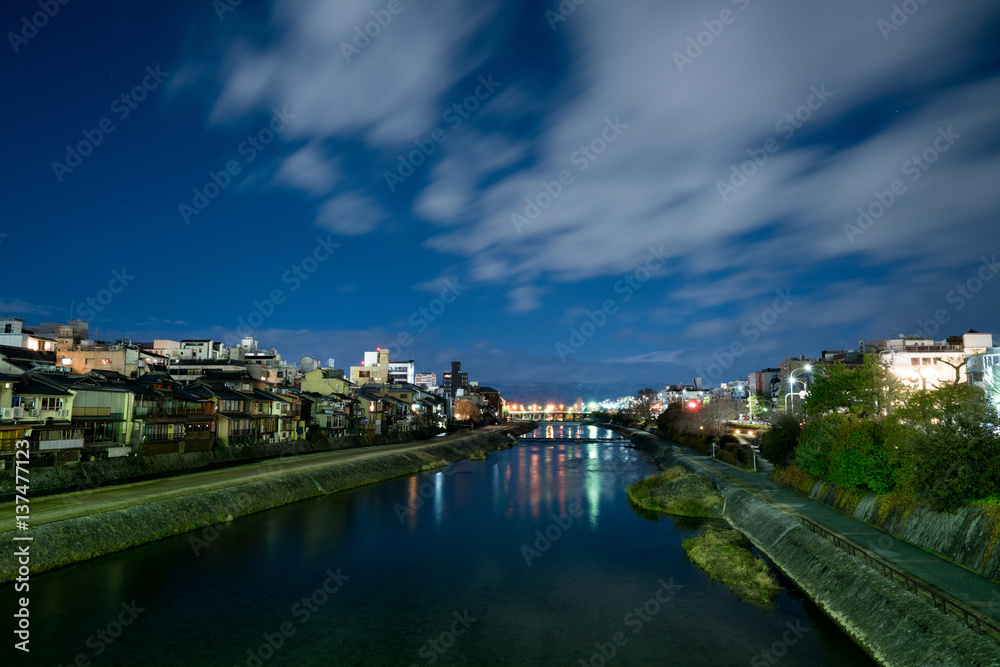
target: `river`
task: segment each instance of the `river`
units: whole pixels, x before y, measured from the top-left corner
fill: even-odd
[[[433,471],[298,503],[235,521],[225,528],[183,535],[31,578],[31,665],[159,665],[553,665],[858,665],[875,664],[787,580],[774,608],[765,611],[742,602],[687,561],[680,541],[697,533],[702,522],[666,517],[653,521],[636,514],[626,499],[625,486],[657,470],[646,457],[623,442],[566,443],[569,438],[618,438],[613,432],[574,424],[545,424],[528,437],[547,438],[490,454],[486,461],[466,461]]]

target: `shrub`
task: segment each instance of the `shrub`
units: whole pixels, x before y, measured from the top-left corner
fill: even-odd
[[[739,446],[740,442],[739,438],[734,435],[730,434],[725,434],[719,439],[718,444],[721,447],[725,447],[728,445],[734,445]]]
[[[806,427],[800,438],[800,444],[795,456],[796,463],[803,471],[827,481],[846,487],[865,487],[879,494],[890,493],[895,487],[900,466],[894,428],[874,420],[860,420],[843,414],[830,414],[817,419]]]
[[[716,454],[716,458],[730,464],[734,465],[738,465],[738,458],[736,452],[730,449],[719,449]]]

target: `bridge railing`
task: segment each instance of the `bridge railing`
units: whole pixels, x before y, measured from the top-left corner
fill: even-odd
[[[984,627],[1000,637],[1000,621],[972,607],[968,603],[957,598],[924,580],[900,569],[880,558],[857,543],[805,517],[799,517],[800,521],[811,531],[829,540],[855,557],[860,556],[867,566],[879,571],[892,581],[901,581],[906,589],[918,594],[929,594],[933,606],[948,615],[950,609],[962,614],[966,626],[974,630],[981,636]]]

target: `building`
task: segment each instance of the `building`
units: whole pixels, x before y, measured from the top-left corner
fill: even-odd
[[[992,348],[992,334],[971,330],[963,334],[938,341],[921,336],[905,336],[895,339],[881,339],[861,342],[861,353],[876,351],[894,372],[910,389],[934,389],[947,384],[968,382],[968,363],[973,356],[983,354]]]
[[[420,372],[415,374],[414,384],[421,386],[429,390],[437,389],[437,377],[435,373],[429,372]]]
[[[406,361],[388,361],[388,376],[390,384],[415,384],[415,370],[414,359]]]
[[[350,381],[355,384],[389,384],[389,353],[388,349],[377,348],[375,352],[366,352],[361,366],[350,366]]]
[[[451,370],[443,372],[442,382],[442,386],[445,392],[453,398],[459,395],[459,390],[464,390],[469,388],[468,373],[461,371],[461,361],[453,361],[451,364]]]
[[[37,334],[33,329],[23,328],[24,320],[16,318],[0,318],[0,346],[8,346],[42,352],[55,352],[57,342],[55,338]]]
[[[355,384],[343,378],[342,372],[338,373],[333,369],[316,369],[302,375],[300,383],[300,391],[315,393],[325,397],[332,394],[351,395]]]

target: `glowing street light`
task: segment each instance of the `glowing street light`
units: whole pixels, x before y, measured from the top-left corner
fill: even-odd
[[[794,396],[793,390],[796,382],[795,373],[799,371],[803,371],[806,373],[810,373],[812,369],[811,364],[807,364],[792,371],[789,376],[789,391],[785,398],[785,411],[788,412],[788,401],[789,397]],[[800,398],[804,398],[806,384],[803,380],[803,391],[799,394]],[[794,408],[794,399],[792,399],[792,408]]]

